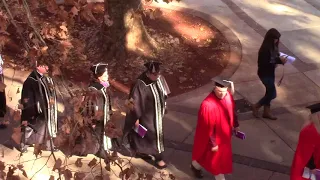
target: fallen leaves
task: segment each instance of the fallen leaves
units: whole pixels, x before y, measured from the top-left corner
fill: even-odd
[[[77,9],[74,5],[70,10],[71,16],[74,17],[78,15],[79,9]]]
[[[19,176],[14,175],[15,171],[17,168],[14,166],[10,166],[7,174],[7,179],[14,180],[20,180]]]
[[[70,180],[73,176],[72,177],[72,173],[69,169],[65,169],[63,172],[63,174],[66,180]]]
[[[22,173],[24,177],[28,178],[26,171],[24,170],[24,166],[22,164],[18,164],[17,167]]]
[[[51,73],[52,77],[62,75],[61,68],[60,70],[60,65],[55,65],[55,63],[52,67],[52,69]]]
[[[0,12],[0,30],[2,31],[6,31],[7,30],[8,22],[8,18],[1,10]]]
[[[14,110],[13,115],[13,120],[19,122],[21,121],[21,110],[17,109],[18,110]]]
[[[47,56],[48,54],[48,46],[43,46],[45,47],[42,47],[40,51],[41,51],[41,54]]]
[[[150,19],[156,19],[162,16],[162,11],[158,8],[154,9],[155,10],[151,9],[150,10],[149,15]]]
[[[84,180],[86,176],[86,174],[81,172],[76,172],[74,175],[74,179],[77,180]]]
[[[47,8],[46,8],[48,12],[53,13],[51,14],[56,14],[58,9],[58,4],[57,6],[56,0],[46,0],[47,2],[46,1]]]
[[[37,158],[39,154],[40,156],[42,153],[43,146],[39,144],[35,144],[34,148],[34,152],[33,153]]]
[[[135,172],[135,171],[132,166],[129,168],[127,168],[121,172],[120,172],[119,176],[121,179],[126,178],[124,179],[129,179]]]
[[[1,161],[0,162],[0,171],[4,171],[5,169],[5,163]]]
[[[15,143],[20,144],[21,142],[21,138],[22,134],[21,131],[21,127],[16,127],[18,128],[14,128],[13,131],[12,135],[11,136],[12,139]]]
[[[107,25],[109,27],[113,25],[113,22],[108,14],[105,14],[104,17],[104,21],[105,25]]]
[[[55,163],[53,168],[52,171],[59,170],[60,170],[62,164],[62,160],[59,158],[58,158]]]
[[[66,124],[63,124],[61,128],[64,133],[69,134],[70,134],[71,130],[71,128],[69,124],[65,123]]]
[[[88,164],[89,167],[91,168],[97,164],[97,159],[93,158]]]
[[[115,124],[111,121],[108,121],[105,126],[105,135],[109,137],[110,138],[118,138],[122,136],[122,134],[123,134],[121,129],[117,128]]]
[[[39,1],[37,0],[29,0],[28,3],[30,5],[31,9],[37,9],[39,6]]]
[[[62,23],[64,24],[60,26],[59,29],[58,34],[57,32],[57,37],[62,40],[64,40],[68,39],[68,30],[65,23]]]
[[[76,166],[78,167],[82,167],[83,163],[81,162],[82,158],[78,158],[75,163]]]
[[[6,167],[4,162],[0,161],[0,179],[5,179],[6,173],[4,172],[5,168]]]
[[[97,20],[92,13],[93,4],[91,3],[89,3],[87,4],[81,8],[81,10],[80,14],[81,18],[90,23],[93,22],[97,24],[98,22]]]

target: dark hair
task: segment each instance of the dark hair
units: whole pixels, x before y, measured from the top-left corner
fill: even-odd
[[[43,66],[49,66],[50,63],[46,60],[48,59],[43,58],[39,58],[39,59],[34,61],[34,62],[36,66],[36,67]]]
[[[162,63],[154,61],[149,61],[145,63],[144,66],[146,67],[147,71],[147,72],[152,73],[159,73],[160,71],[160,65],[162,65]]]
[[[269,50],[273,49],[271,50],[278,50],[279,41],[276,43],[274,43],[274,40],[277,39],[279,40],[281,36],[280,32],[274,28],[272,28],[268,30],[265,36],[262,44],[259,50],[259,52],[262,51]]]
[[[106,64],[105,64],[100,63],[96,64],[92,66],[91,66],[90,70],[91,70],[95,78],[101,77],[107,70],[107,66],[109,65]]]

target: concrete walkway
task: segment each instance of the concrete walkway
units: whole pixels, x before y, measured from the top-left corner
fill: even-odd
[[[297,57],[295,64],[278,67],[277,72],[277,81],[281,76],[284,69],[285,77],[281,86],[277,87],[278,97],[273,103],[273,110],[279,118],[276,122],[253,118],[250,112],[240,113],[240,127],[247,135],[247,139],[243,141],[237,139],[233,140],[234,164],[234,174],[228,175],[227,180],[287,180],[298,137],[301,126],[308,113],[304,107],[309,104],[320,100],[320,74],[318,70],[320,63],[317,57],[320,57],[320,32],[315,30],[320,26],[320,3],[316,0],[293,0],[279,1],[275,0],[271,2],[266,0],[253,1],[247,0],[184,0],[179,3],[175,2],[168,4],[162,2],[152,4],[160,7],[184,11],[202,17],[215,25],[229,37],[234,36],[239,40],[228,39],[237,53],[237,44],[241,44],[240,55],[236,53],[231,55],[230,65],[224,73],[230,77],[235,82],[236,92],[235,98],[240,102],[243,98],[254,104],[264,93],[264,89],[257,76],[257,53],[267,29],[274,27],[282,32],[280,50],[290,55]],[[202,100],[212,89],[213,85],[209,84],[185,94],[170,98],[169,103],[170,110],[166,117],[164,126],[167,149],[165,155],[170,165],[168,170],[176,175],[176,179],[194,179],[189,168],[191,158],[194,130],[196,125],[198,108]],[[6,75],[8,102],[11,108],[15,107],[20,95],[18,90],[28,73],[17,71],[5,70]],[[132,161],[141,165],[147,172],[151,167],[136,159]],[[207,173],[205,179],[214,179],[211,175]],[[241,62],[235,60],[241,58]]]
[[[239,100],[245,99],[252,103],[257,101],[264,95],[264,88],[257,76],[257,53],[267,29],[275,27],[282,33],[280,50],[290,55],[297,57],[297,62],[277,68],[276,76],[278,81],[284,71],[285,77],[280,87],[277,87],[278,97],[273,103],[272,109],[279,118],[277,121],[271,121],[253,118],[250,111],[240,115],[240,127],[248,136],[245,142],[234,138],[233,147],[235,166],[235,171],[229,179],[277,179],[282,180],[289,179],[289,173],[292,160],[297,143],[300,129],[303,122],[307,117],[308,113],[304,107],[309,104],[320,100],[320,74],[318,70],[320,53],[319,49],[320,45],[319,41],[320,35],[316,30],[320,24],[319,1],[277,1],[221,0],[210,1],[206,0],[186,0],[167,4],[162,2],[154,6],[185,11],[201,17],[201,12],[206,14],[217,20],[229,28],[239,38],[242,48],[242,57],[240,66],[230,77],[235,83],[237,93],[235,97]],[[175,127],[167,130],[166,137],[176,142],[180,142],[170,159],[174,162],[173,164],[181,167],[181,174],[189,174],[188,164],[191,158],[191,150],[196,122],[196,113],[201,102],[211,89],[212,85],[207,85],[196,90],[170,99],[169,104],[171,111],[167,117],[167,127]],[[178,147],[185,150],[183,154]]]

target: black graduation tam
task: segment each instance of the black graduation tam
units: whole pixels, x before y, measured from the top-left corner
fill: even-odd
[[[229,87],[230,85],[230,81],[228,79],[218,76],[216,77],[215,77],[211,79],[215,84],[216,86],[223,87]]]
[[[311,114],[316,113],[320,111],[320,103],[318,103],[305,107],[309,109],[310,109],[311,113]]]
[[[148,72],[152,73],[156,73],[160,72],[160,65],[163,63],[152,61],[150,61],[144,64],[144,65],[147,69]]]
[[[98,63],[96,64],[91,67],[91,71],[95,74],[97,74],[104,73],[107,69],[108,64],[100,63]]]

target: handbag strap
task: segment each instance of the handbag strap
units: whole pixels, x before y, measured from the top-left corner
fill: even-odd
[[[286,68],[283,67],[282,77],[280,79],[277,84],[278,87],[281,85],[282,81],[283,80],[285,75],[284,70]],[[288,54],[285,58],[286,60],[288,58]],[[283,65],[284,65],[284,64],[283,63]]]

